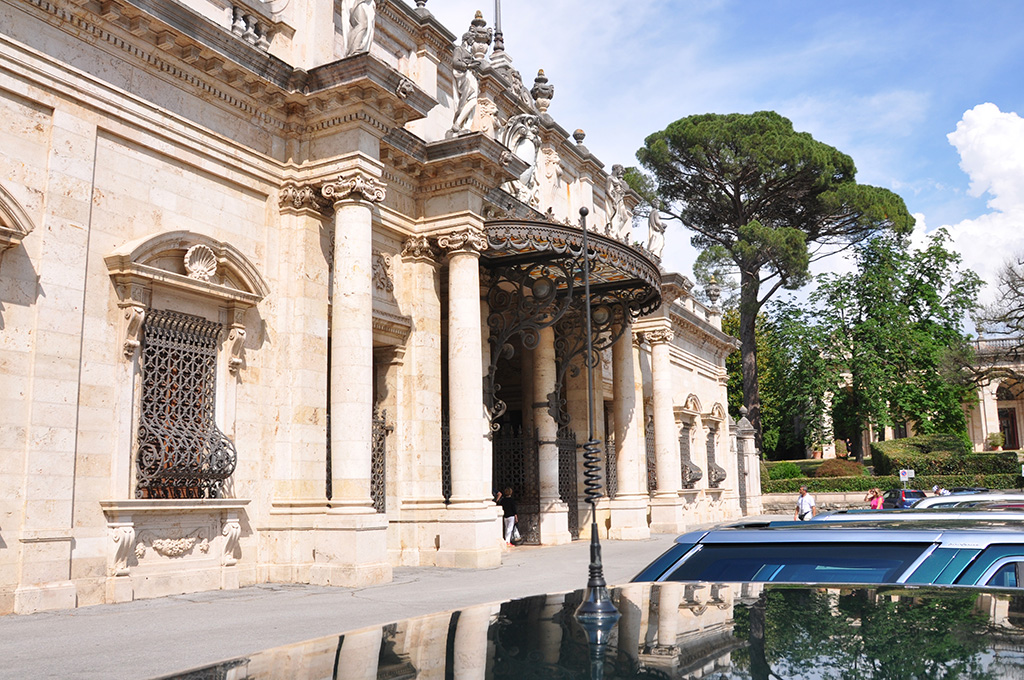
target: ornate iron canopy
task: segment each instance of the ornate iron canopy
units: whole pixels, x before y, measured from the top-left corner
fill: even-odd
[[[523,348],[536,348],[539,330],[552,326],[556,329],[557,384],[555,392],[547,396],[552,414],[561,425],[567,422],[567,416],[558,396],[569,365],[578,358],[595,364],[598,352],[614,343],[632,320],[653,312],[661,303],[661,276],[658,266],[640,251],[613,239],[589,231],[586,238],[589,264],[590,304],[595,324],[591,331],[594,356],[587,358],[584,326],[583,261],[584,237],[582,228],[552,222],[515,219],[496,219],[484,223],[489,248],[483,252],[481,262],[491,273],[488,292],[491,357],[487,382],[487,395],[493,423],[505,410],[505,404],[497,395],[501,388],[495,381],[498,360],[514,355],[512,339],[518,335]]]

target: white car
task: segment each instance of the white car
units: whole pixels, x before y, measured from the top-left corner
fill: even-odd
[[[1024,503],[1024,493],[1000,492],[990,492],[988,493],[964,494],[957,494],[927,497],[917,501],[910,507],[914,509],[945,508],[960,508],[976,506],[982,504],[1014,502]]]

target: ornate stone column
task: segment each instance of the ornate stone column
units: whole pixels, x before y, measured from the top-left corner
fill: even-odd
[[[483,454],[484,446],[483,400],[482,335],[480,303],[479,257],[481,251],[487,249],[486,236],[469,228],[438,237],[438,245],[448,252],[448,330],[448,388],[452,481],[452,503],[480,503],[490,498],[490,490],[485,477]]]
[[[568,528],[568,510],[559,493],[559,454],[556,440],[558,425],[551,413],[547,397],[554,392],[556,379],[554,329],[547,327],[539,331],[539,342],[533,353],[533,399],[534,425],[537,435],[540,496],[540,543],[547,545],[568,543],[572,540]]]
[[[331,321],[331,392],[329,396],[331,407],[332,506],[362,511],[372,506],[370,495],[373,390],[372,385],[373,356],[372,335],[372,205],[385,199],[385,187],[371,176],[357,172],[321,186],[321,193],[334,207],[333,275]]]
[[[642,418],[637,418],[637,409],[642,410],[642,401],[637,401],[636,378],[634,364],[633,336],[630,324],[613,347],[613,389],[614,393],[617,491],[615,498],[611,502],[611,525],[608,536],[613,539],[632,540],[649,538],[650,534],[647,522],[647,507],[646,478],[641,476],[642,446]]]
[[[645,337],[651,345],[652,367],[651,365],[656,467],[657,473],[655,496],[652,500],[651,515],[651,531],[658,533],[681,533],[684,529],[683,507],[679,492],[681,488],[681,465],[674,413],[671,356],[671,343],[674,338],[674,331],[669,327],[645,331]]]
[[[452,490],[451,502],[442,523],[438,561],[439,566],[483,567],[500,565],[501,533],[500,513],[490,498],[491,464],[489,442],[484,435],[489,429],[484,413],[483,398],[483,343],[479,264],[480,252],[487,248],[486,236],[479,230],[467,228],[439,236],[437,242],[439,247],[448,253],[448,403]]]
[[[315,585],[336,585],[352,587],[391,580],[391,566],[387,558],[387,515],[375,513],[370,496],[372,446],[373,370],[372,325],[372,206],[385,198],[385,186],[363,170],[353,170],[320,187],[320,195],[334,207],[334,228],[332,266],[330,384],[332,495],[327,512],[312,518],[307,535],[312,537],[312,562],[308,580]]]

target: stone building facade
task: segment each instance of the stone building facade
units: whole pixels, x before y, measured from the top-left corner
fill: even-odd
[[[758,511],[757,467],[745,421],[734,427],[725,411],[725,360],[735,341],[721,333],[718,312],[693,300],[687,279],[660,270],[657,254],[631,242],[632,211],[638,202],[586,147],[582,130],[569,134],[546,112],[555,91],[541,71],[529,90],[483,17],[472,18],[461,39],[436,21],[421,1],[373,0],[0,0],[0,612],[27,612],[269,582],[357,585],[387,581],[394,565],[497,566],[504,546],[493,491],[513,487],[528,540],[548,544],[569,541],[589,531],[579,446],[589,438],[583,311],[592,308],[596,405],[594,426],[609,484],[597,507],[602,532],[623,540]],[[589,247],[584,249],[580,210],[587,209]],[[584,253],[592,296],[581,295]]]

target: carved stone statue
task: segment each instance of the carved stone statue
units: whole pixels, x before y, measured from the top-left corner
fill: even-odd
[[[476,113],[479,90],[479,85],[476,70],[480,65],[480,61],[473,56],[473,36],[471,32],[467,32],[463,36],[461,45],[456,47],[453,59],[453,69],[455,78],[456,94],[456,105],[452,128],[453,133],[467,132],[471,130],[471,126]]]
[[[541,201],[543,205],[550,205],[555,202],[558,189],[562,186],[563,170],[560,156],[552,146],[543,146],[540,151],[538,176],[541,185]]]
[[[540,202],[537,169],[540,145],[537,116],[530,114],[520,114],[510,118],[506,127],[504,142],[514,155],[529,164],[526,169],[513,184],[512,191],[520,201],[537,208]]]
[[[624,167],[619,164],[614,164],[607,181],[607,199],[609,207],[609,221],[606,229],[607,235],[627,243],[631,234],[632,220],[632,213],[625,203],[625,197],[630,189],[624,178]]]
[[[498,137],[501,125],[497,106],[493,101],[485,97],[478,99],[476,114],[475,119],[472,125],[472,129],[483,133],[493,139],[497,139]]]
[[[648,222],[649,233],[647,250],[656,258],[660,261],[665,244],[665,232],[666,226],[662,221],[660,215],[661,202],[656,200],[649,215]]]
[[[506,72],[511,82],[510,93],[523,104],[525,109],[532,112],[536,112],[533,96],[525,85],[521,75],[516,69],[511,68]]]
[[[375,22],[375,0],[347,0],[343,5],[342,16],[343,25],[347,27],[347,33],[345,38],[346,52],[345,57],[360,53],[368,52],[373,42]]]

